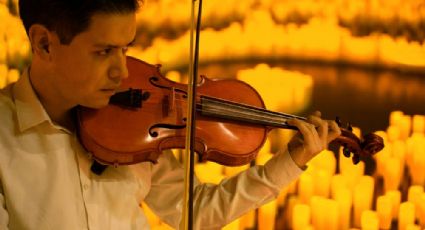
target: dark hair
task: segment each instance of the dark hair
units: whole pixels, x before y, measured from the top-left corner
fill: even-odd
[[[19,0],[19,10],[21,19],[28,35],[30,27],[34,24],[40,24],[46,26],[46,28],[57,33],[62,44],[69,44],[75,36],[84,31],[89,27],[91,17],[96,13],[105,13],[118,14],[136,12],[141,1],[137,0]]]

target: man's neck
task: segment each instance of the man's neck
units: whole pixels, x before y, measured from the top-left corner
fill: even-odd
[[[52,121],[54,123],[64,127],[70,130],[74,130],[74,126],[73,121],[71,115],[71,110],[73,106],[64,104],[57,95],[54,95],[55,89],[50,86],[45,82],[43,80],[43,74],[37,68],[31,67],[29,70],[28,75],[31,85],[44,108]]]

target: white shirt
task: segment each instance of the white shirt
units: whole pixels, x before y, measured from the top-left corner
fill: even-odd
[[[110,229],[150,229],[139,203],[143,201],[165,222],[174,228],[178,228],[181,216],[181,201],[184,189],[183,182],[184,171],[178,161],[168,152],[163,153],[156,164],[145,162],[128,166],[109,167],[99,176],[89,171],[92,161],[79,142],[75,134],[53,123],[38,99],[29,81],[26,70],[18,82],[0,91],[0,229],[15,229],[19,230],[32,229],[70,229],[74,230],[79,229],[105,230]],[[287,151],[274,156],[265,166],[255,166],[235,177],[226,179],[217,185],[196,183],[194,191],[194,211],[195,229],[218,229],[250,210],[258,207],[275,198],[281,189],[299,176],[303,172],[293,161]]]

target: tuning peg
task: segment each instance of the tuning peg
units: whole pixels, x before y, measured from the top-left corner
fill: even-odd
[[[351,124],[349,122],[348,125],[347,129],[351,132],[353,131],[353,128]]]
[[[348,158],[349,156],[350,158],[351,153],[349,149],[346,147],[344,147],[343,150],[343,155]]]
[[[340,116],[336,116],[335,121],[340,128],[341,126],[341,121],[339,117]]]
[[[357,165],[360,161],[360,155],[356,154],[354,154],[352,158],[352,161],[354,165]]]

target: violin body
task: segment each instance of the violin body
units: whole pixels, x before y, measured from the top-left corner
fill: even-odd
[[[152,65],[131,57],[127,57],[127,65],[129,73],[129,77],[123,80],[119,92],[111,97],[109,105],[101,109],[94,109],[79,107],[77,111],[78,117],[79,138],[84,147],[98,162],[109,165],[124,165],[147,161],[156,162],[162,151],[177,148],[185,148],[186,139],[187,93],[187,85],[172,81],[162,76],[159,65]],[[194,149],[198,154],[201,161],[213,161],[223,165],[232,166],[238,166],[246,164],[255,158],[261,147],[265,142],[269,131],[274,128],[297,129],[286,124],[287,119],[296,118],[306,120],[306,118],[266,110],[262,99],[253,87],[239,80],[211,80],[203,76],[197,85]],[[351,125],[346,129],[342,128],[339,119],[337,120],[342,132],[333,142],[344,147],[344,155],[349,158],[353,152],[353,163],[358,163],[361,157],[369,157],[381,150],[384,146],[383,139],[375,134],[367,134],[361,139],[352,133]]]
[[[111,104],[101,109],[92,109],[82,107],[78,109],[79,134],[80,140],[85,148],[92,154],[95,159],[102,163],[112,165],[133,164],[138,162],[147,161],[155,162],[163,150],[185,147],[187,103],[187,85],[171,81],[160,74],[160,66],[149,64],[128,56],[127,61],[129,77],[123,80],[121,87],[124,90],[131,88],[139,88],[146,97],[141,103],[141,108],[136,108]],[[247,125],[243,123],[218,118],[212,119],[197,112],[196,119],[196,125],[195,150],[202,161],[207,160],[214,161],[224,165],[242,165],[248,163],[256,157],[257,153],[267,138],[268,128],[263,125]],[[264,103],[259,94],[249,85],[239,80],[213,80],[203,77],[197,87],[199,95],[206,95],[232,101],[264,108]],[[200,97],[195,100],[200,101]]]

